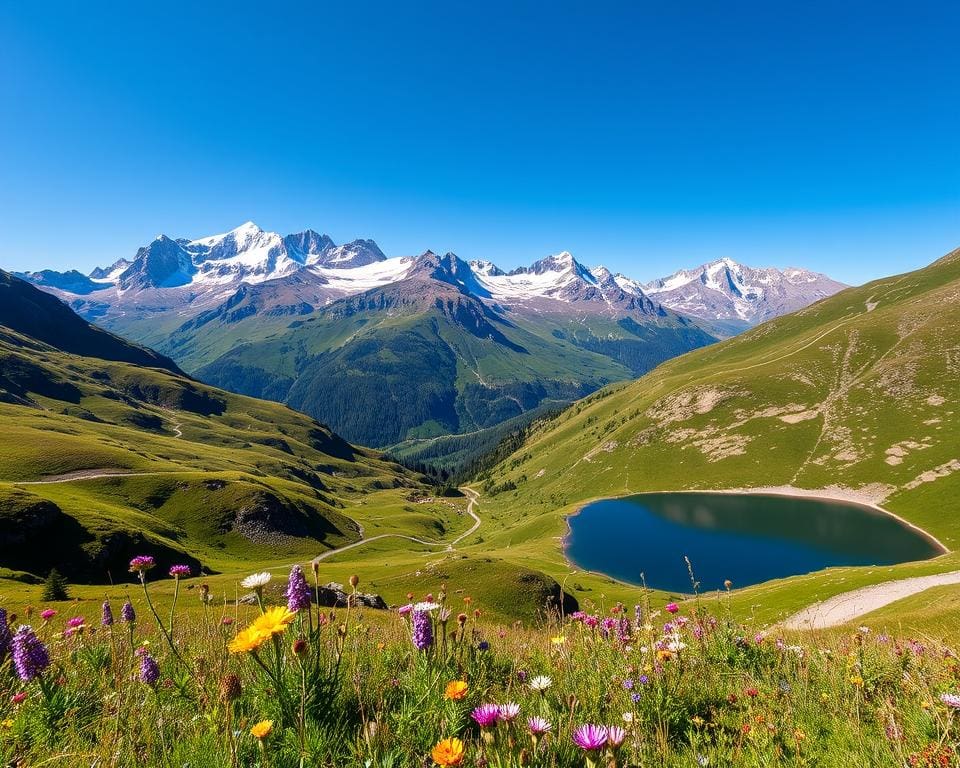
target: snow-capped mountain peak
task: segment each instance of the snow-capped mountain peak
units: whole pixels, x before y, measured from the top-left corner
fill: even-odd
[[[492,262],[487,260],[474,260],[469,262],[469,265],[475,274],[483,276],[502,276],[507,274]]]
[[[640,286],[643,291],[671,309],[700,318],[714,320],[737,320],[749,323],[755,323],[798,309],[847,287],[819,273],[799,269],[754,268],[742,265],[727,256],[691,269],[682,270]]]
[[[665,308],[706,320],[731,320],[742,326],[798,309],[846,287],[821,274],[801,269],[754,269],[726,257],[643,284],[601,265],[588,269],[566,250],[506,272],[489,260],[462,261],[451,252],[441,257],[428,251],[420,256],[388,258],[372,239],[358,239],[338,246],[329,236],[310,229],[282,236],[248,221],[225,233],[193,239],[172,239],[164,233],[138,251],[132,260],[120,259],[108,267],[94,269],[88,278],[71,272],[44,271],[26,274],[27,279],[73,303],[86,296],[81,305],[99,313],[112,305],[159,308],[216,306],[248,285],[269,283],[257,295],[283,297],[297,307],[298,312],[409,278],[438,280],[458,287],[462,292],[505,308],[541,312],[665,313]]]

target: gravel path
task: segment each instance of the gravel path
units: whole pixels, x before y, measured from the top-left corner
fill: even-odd
[[[793,615],[782,624],[789,629],[821,629],[847,623],[896,601],[924,591],[932,587],[955,584],[960,584],[960,570],[946,573],[907,578],[869,586],[846,592],[810,606]]]

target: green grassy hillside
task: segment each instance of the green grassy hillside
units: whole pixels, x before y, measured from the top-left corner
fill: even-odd
[[[346,583],[352,573],[363,572],[365,586],[394,603],[403,600],[412,585],[434,585],[445,580],[474,584],[471,592],[486,602],[488,615],[504,620],[535,615],[560,594],[553,578],[515,561],[488,557],[476,534],[473,547],[447,548],[472,526],[465,498],[437,498],[424,478],[369,450],[352,446],[318,422],[283,405],[229,393],[186,378],[168,360],[97,329],[29,285],[12,277],[4,283],[26,298],[27,314],[6,311],[0,330],[0,588],[7,603],[34,604],[40,592],[36,582],[54,566],[69,577],[73,596],[100,595],[111,580],[127,590],[129,557],[146,551],[165,563],[180,562],[223,575],[205,576],[212,588],[235,592],[238,576],[266,568],[285,568],[323,554],[323,579]],[[21,328],[53,327],[55,320],[64,339],[104,340],[105,359],[96,356],[98,344],[81,356],[64,350],[23,333]],[[170,369],[122,362],[145,355]],[[362,546],[337,553],[333,549],[363,541]]]
[[[558,543],[565,530],[564,517],[590,498],[659,490],[783,487],[830,490],[836,495],[874,500],[932,533],[953,550],[960,542],[960,431],[957,427],[960,402],[960,250],[924,269],[850,289],[795,314],[774,320],[738,337],[667,362],[634,383],[615,385],[591,396],[532,430],[523,446],[483,478],[487,509],[501,520],[501,530],[488,532],[487,547],[536,563],[559,578],[569,571]],[[838,569],[742,591],[743,605],[758,605],[772,617],[824,596],[895,574],[957,568],[960,558],[953,554],[928,562],[875,572],[868,569]],[[601,578],[598,583],[611,595],[621,588]]]
[[[5,301],[0,329],[0,567],[44,576],[53,565],[78,580],[122,580],[129,555],[141,549],[215,570],[307,557],[360,538],[361,532],[395,531],[440,538],[449,529],[461,525],[459,508],[446,502],[412,504],[430,492],[422,478],[368,450],[355,448],[319,423],[284,406],[227,393],[185,378],[168,360],[88,325],[53,298],[4,274],[5,297],[26,298],[17,306]],[[19,331],[51,328],[60,324],[47,343]],[[83,343],[84,355],[72,354],[52,344],[60,337],[68,347]],[[128,360],[166,365],[169,369],[131,364]],[[110,360],[93,356],[101,350]]]
[[[263,338],[264,329],[254,331],[255,337],[195,370],[200,379],[233,391],[282,401],[327,423],[348,440],[383,448],[400,442],[489,429],[550,403],[573,401],[613,381],[631,378],[668,358],[714,340],[699,327],[678,322],[675,317],[650,318],[641,324],[627,317],[617,320],[597,315],[532,319],[502,315],[443,282],[413,280],[330,305]],[[176,335],[164,349],[197,361],[197,349],[218,348],[224,334],[235,335],[239,326],[259,322],[255,317],[230,326],[208,324],[186,335]],[[442,464],[463,461],[462,446],[450,446],[454,456],[439,455]]]

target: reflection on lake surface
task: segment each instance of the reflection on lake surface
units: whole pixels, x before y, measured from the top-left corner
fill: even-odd
[[[866,507],[830,500],[754,494],[664,493],[605,500],[589,504],[569,520],[570,532],[567,538],[567,557],[580,568],[598,571],[627,582],[640,583],[642,573],[648,586],[664,590],[690,592],[691,584],[683,557],[689,557],[702,590],[719,589],[726,578],[738,587],[839,565],[886,565],[929,558],[940,553],[939,548],[926,537],[892,517]]]

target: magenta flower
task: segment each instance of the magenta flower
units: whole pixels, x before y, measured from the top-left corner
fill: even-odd
[[[152,556],[146,555],[141,555],[133,558],[130,562],[129,567],[129,571],[133,573],[138,573],[142,577],[145,572],[155,567],[155,560]]]
[[[53,618],[57,613],[57,611],[53,609],[44,609],[40,614],[41,618],[46,622]]]
[[[514,702],[499,705],[498,716],[499,721],[510,722],[516,718],[520,711],[520,705]]]
[[[621,726],[611,726],[607,728],[607,742],[610,746],[615,748],[620,746],[626,738],[626,732]]]
[[[71,618],[67,620],[67,627],[72,629],[76,629],[81,627],[85,625],[85,618],[81,616],[77,616]]]
[[[407,615],[412,611],[414,606],[410,603],[402,606],[398,608],[398,614],[403,615]]]
[[[531,734],[536,735],[541,735],[552,730],[552,724],[544,718],[537,716],[528,719],[528,727]]]
[[[174,578],[189,577],[191,574],[191,569],[189,565],[172,565],[169,570],[169,575]]]
[[[607,728],[601,725],[585,724],[577,728],[572,734],[572,738],[575,744],[585,751],[592,751],[601,749],[607,743],[608,735]]]
[[[679,612],[679,606],[675,603],[671,602],[665,606],[665,610],[671,614],[675,614]]]
[[[480,728],[488,728],[494,726],[499,719],[500,709],[499,705],[487,703],[489,704],[483,704],[477,707],[472,711],[471,716]]]

